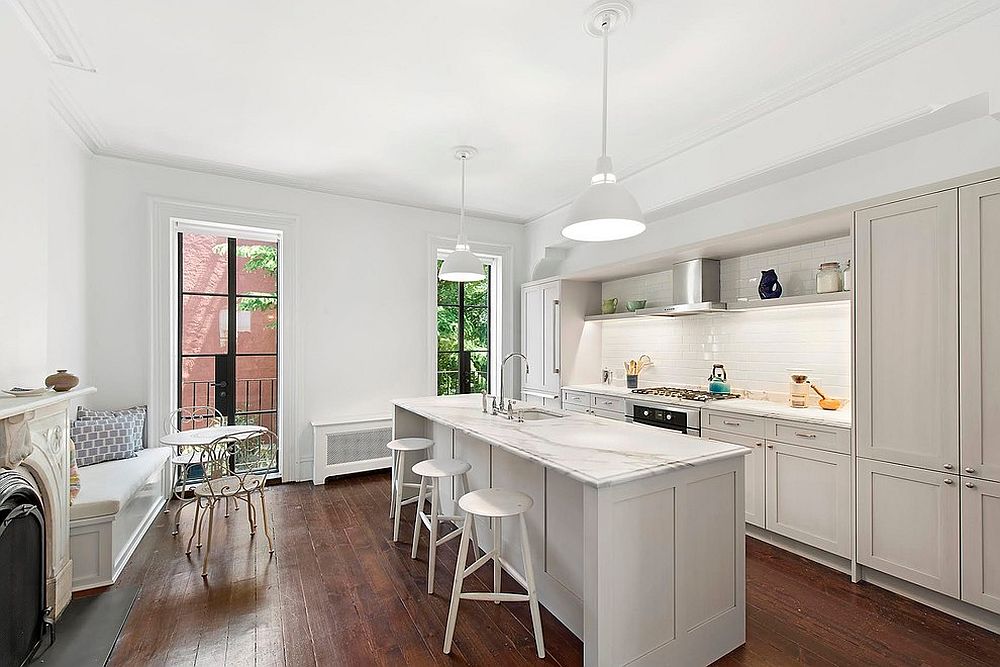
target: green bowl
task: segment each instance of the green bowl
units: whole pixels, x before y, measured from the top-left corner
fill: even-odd
[[[646,307],[647,300],[644,299],[640,300],[631,300],[626,302],[626,307],[629,312],[634,312],[637,310],[642,309]]]

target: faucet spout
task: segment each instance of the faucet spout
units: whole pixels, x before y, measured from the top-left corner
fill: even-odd
[[[499,395],[501,407],[501,413],[503,410],[503,400],[504,396],[503,391],[504,370],[505,366],[509,360],[515,357],[519,357],[523,360],[526,373],[530,373],[530,369],[527,358],[525,355],[519,352],[514,352],[507,355],[502,361],[500,371],[500,382]]]

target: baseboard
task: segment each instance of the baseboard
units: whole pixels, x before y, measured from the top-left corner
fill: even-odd
[[[746,535],[813,561],[840,572],[850,575],[852,571],[852,565],[850,560],[758,527],[751,524],[746,524]]]
[[[1000,635],[1000,615],[943,594],[925,588],[871,568],[859,565],[862,580],[900,595],[910,598],[937,610],[973,624]]]

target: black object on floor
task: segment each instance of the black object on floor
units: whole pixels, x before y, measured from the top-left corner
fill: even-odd
[[[31,664],[51,667],[99,667],[106,664],[137,596],[139,587],[123,587],[111,589],[98,595],[74,599],[69,605],[55,626],[55,643]]]

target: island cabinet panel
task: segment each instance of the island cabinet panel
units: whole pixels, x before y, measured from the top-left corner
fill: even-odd
[[[472,466],[468,474],[471,490],[491,488],[491,446],[460,431],[454,431],[454,457],[466,461]]]
[[[545,469],[545,550],[544,567],[547,574],[578,599],[583,600],[583,555],[584,493],[583,484],[557,471]]]
[[[494,447],[492,454],[492,487],[519,491],[531,497],[534,502],[531,508],[525,515],[531,550],[532,561],[537,571],[543,561],[544,547],[544,468],[535,462],[512,454],[498,447]],[[517,519],[504,519],[502,526],[502,556],[520,572],[525,572],[521,549],[521,537]]]

